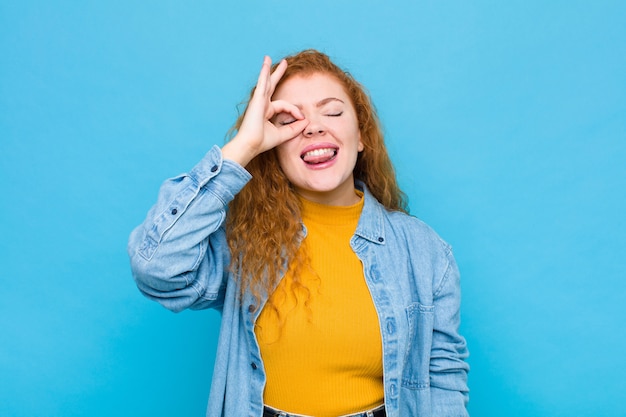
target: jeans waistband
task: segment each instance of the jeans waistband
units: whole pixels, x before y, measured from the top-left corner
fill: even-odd
[[[373,409],[351,414],[339,416],[337,417],[385,417],[386,415],[384,404],[383,404]],[[314,417],[305,415],[290,413],[272,407],[266,406],[264,408],[263,417]]]

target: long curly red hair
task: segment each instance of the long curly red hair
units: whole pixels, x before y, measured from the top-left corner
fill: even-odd
[[[307,290],[298,280],[298,272],[306,262],[306,254],[299,251],[302,229],[299,199],[279,165],[276,151],[272,149],[255,157],[246,167],[252,176],[251,180],[236,196],[229,206],[226,225],[227,238],[232,257],[231,268],[241,282],[242,293],[250,289],[258,302],[262,294],[269,295],[290,265],[294,270],[294,288]],[[315,50],[305,50],[285,58],[289,66],[278,85],[294,76],[304,76],[320,73],[335,77],[344,87],[356,111],[364,149],[360,152],[353,172],[354,178],[363,181],[376,199],[389,210],[407,212],[406,197],[398,186],[394,169],[387,152],[379,119],[366,91],[351,75],[334,64],[327,55]],[[240,115],[231,132],[236,132],[246,112]],[[273,64],[273,72],[278,64]]]

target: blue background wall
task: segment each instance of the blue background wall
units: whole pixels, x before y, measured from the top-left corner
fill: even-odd
[[[433,226],[454,248],[463,275],[463,330],[471,349],[471,413],[476,416],[625,416],[626,320],[626,6],[623,1],[438,1],[366,2],[316,1],[303,6],[291,2],[129,1],[86,2],[0,1],[0,416],[204,416],[213,362],[219,316],[214,311],[173,314],[140,296],[131,279],[125,250],[127,235],[154,202],[160,181],[189,169],[214,144],[221,144],[256,76],[264,53],[276,58],[310,46],[326,51],[368,87],[381,114],[402,185],[410,196],[412,212]]]

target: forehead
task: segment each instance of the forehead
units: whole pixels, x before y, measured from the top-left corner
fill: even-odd
[[[345,102],[349,102],[349,98],[342,83],[337,80],[334,76],[322,73],[315,73],[308,75],[296,75],[291,77],[279,84],[273,96],[274,100],[280,99],[288,101],[294,104],[305,104],[309,102],[315,103],[326,98],[332,97],[340,99]]]

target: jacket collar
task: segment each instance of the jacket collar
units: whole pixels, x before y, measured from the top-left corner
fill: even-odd
[[[355,187],[364,193],[364,203],[363,208],[355,234],[367,240],[377,244],[384,244],[386,240],[384,225],[385,209],[369,191],[364,183],[359,180],[355,180]]]
[[[385,244],[386,239],[384,227],[385,209],[368,190],[366,185],[361,180],[355,180],[355,187],[364,193],[364,203],[355,234],[355,235],[374,243],[379,244]],[[305,238],[307,234],[306,226],[302,223],[302,238]]]

